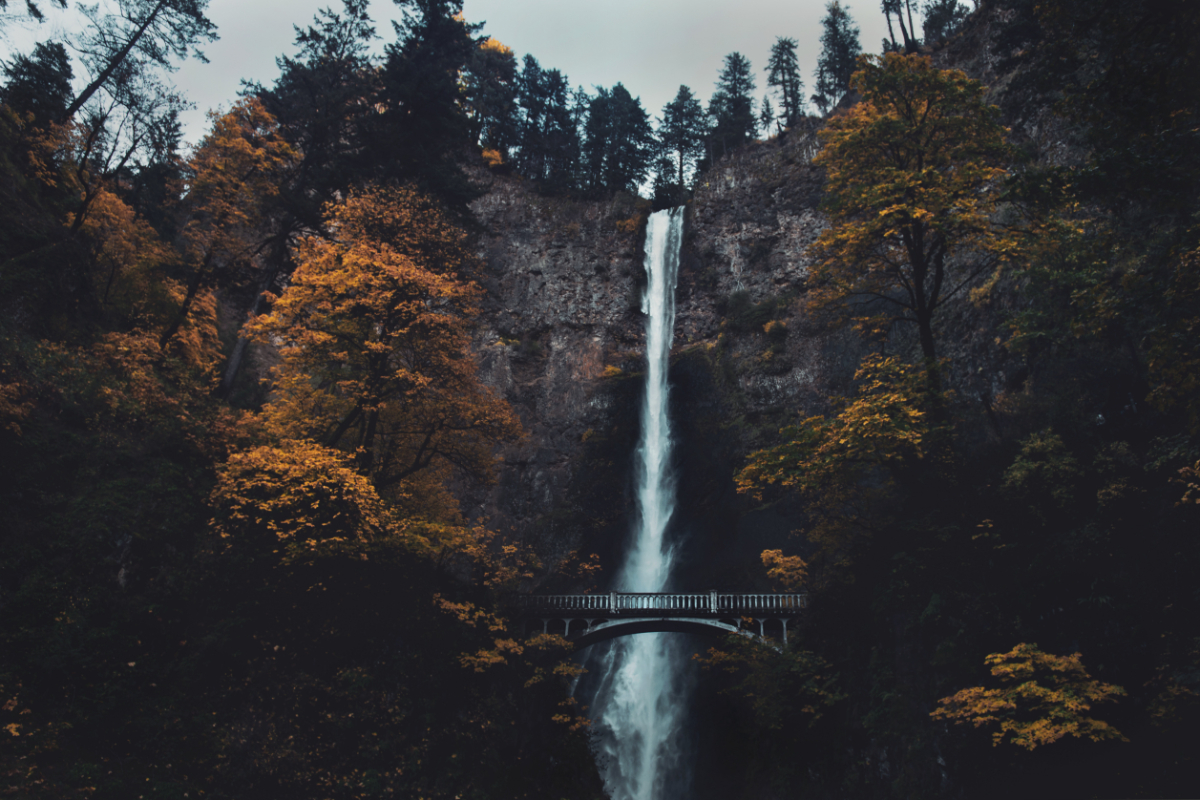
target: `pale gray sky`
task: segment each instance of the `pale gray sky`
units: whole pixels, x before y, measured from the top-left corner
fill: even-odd
[[[751,59],[760,98],[766,89],[764,67],[769,50],[778,35],[796,39],[807,94],[811,92],[826,0],[576,0],[464,0],[464,14],[470,22],[487,22],[483,31],[513,48],[519,59],[531,52],[544,68],[559,68],[575,87],[611,86],[621,81],[654,117],[685,83],[706,103],[725,55],[736,50]],[[293,24],[306,26],[320,7],[341,8],[340,0],[210,0],[209,15],[222,38],[205,49],[211,63],[187,62],[170,78],[198,108],[185,116],[185,138],[194,142],[204,133],[206,111],[235,101],[242,78],[270,83],[277,74],[274,58],[293,51]],[[69,16],[47,8],[48,23],[37,25],[12,16],[0,40],[0,54],[31,49],[31,41],[49,38],[71,24]],[[860,30],[864,51],[876,53],[887,30],[877,0],[851,1],[848,8]],[[389,20],[400,16],[391,0],[372,0],[371,10],[383,43],[395,40]]]

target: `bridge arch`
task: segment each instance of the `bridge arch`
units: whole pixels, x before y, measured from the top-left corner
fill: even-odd
[[[757,639],[758,636],[733,624],[715,619],[699,618],[672,617],[659,619],[647,618],[619,619],[607,620],[587,627],[579,634],[567,637],[580,649],[601,642],[624,636],[641,633],[662,632],[697,633],[728,633],[737,634]]]

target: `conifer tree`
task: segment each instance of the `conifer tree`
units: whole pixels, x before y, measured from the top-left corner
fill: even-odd
[[[838,0],[832,0],[827,6],[827,13],[822,22],[824,31],[821,37],[822,51],[819,57],[813,99],[823,114],[827,115],[846,93],[861,50],[859,42],[859,29],[853,25],[848,12]]]
[[[916,37],[916,30],[912,15],[912,0],[882,0],[881,6],[887,22],[890,41],[885,39],[884,46],[885,52],[903,51],[908,54],[916,52],[920,45],[920,41]],[[901,32],[901,41],[897,43],[892,22],[894,14]],[[905,12],[907,12],[907,26],[905,22]]]
[[[584,154],[589,186],[610,191],[622,190],[634,192],[647,176],[653,155],[654,136],[646,113],[639,100],[633,96],[619,83],[610,90],[600,89],[591,102],[585,131]]]
[[[752,93],[756,89],[749,60],[737,51],[725,57],[723,67],[716,84],[716,89],[709,103],[709,114],[713,119],[714,124],[710,141],[710,159],[754,138],[757,132],[757,122],[755,117]]]
[[[679,186],[683,186],[697,159],[703,155],[705,138],[707,134],[707,119],[699,100],[694,96],[689,87],[681,85],[675,98],[665,105],[658,126],[658,137],[660,150],[675,174],[666,176]]]
[[[771,136],[771,127],[776,121],[774,110],[770,103],[769,97],[764,96],[759,117],[759,123],[764,136]]]
[[[767,85],[778,90],[780,99],[779,118],[782,125],[789,128],[797,124],[804,112],[803,82],[800,76],[796,52],[798,44],[795,39],[779,37],[773,45],[766,69],[768,73]]]
[[[518,144],[517,63],[512,49],[489,36],[479,43],[474,52],[466,78],[472,126],[480,144],[485,148],[497,150],[503,158],[508,158],[509,150]]]

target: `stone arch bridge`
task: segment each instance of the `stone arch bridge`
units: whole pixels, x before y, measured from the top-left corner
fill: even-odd
[[[730,593],[710,591],[702,593],[634,593],[612,592],[601,594],[557,595],[518,595],[512,601],[515,616],[523,620],[527,631],[540,625],[542,632],[559,634],[581,647],[621,636],[649,632],[719,632],[739,634],[766,641],[769,634],[781,633],[782,644],[786,645],[788,624],[796,619],[807,606],[807,593],[785,594]]]

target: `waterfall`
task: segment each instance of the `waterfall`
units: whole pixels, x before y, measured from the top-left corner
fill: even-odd
[[[686,788],[686,779],[680,770],[680,745],[677,732],[684,707],[685,680],[680,673],[687,656],[673,635],[644,633],[615,640],[601,660],[599,681],[592,707],[598,762],[612,800],[676,800]],[[672,443],[668,412],[669,387],[667,378],[675,312],[675,292],[684,212],[683,208],[653,213],[648,222],[645,247],[645,265],[648,281],[641,307],[646,317],[647,380],[641,413],[642,431],[636,455],[636,517],[633,541],[613,588],[619,591],[657,592],[667,590],[674,552],[664,537],[675,508],[675,489],[670,468]]]

